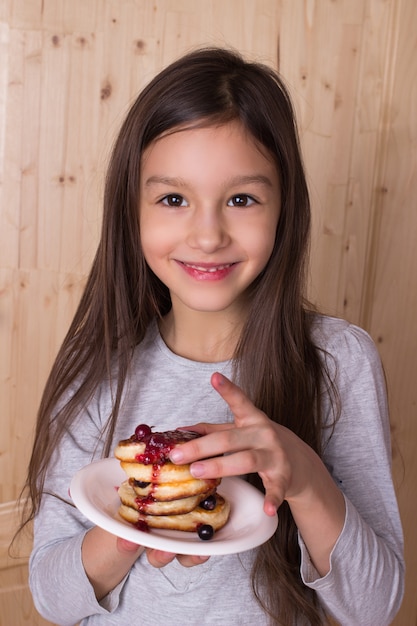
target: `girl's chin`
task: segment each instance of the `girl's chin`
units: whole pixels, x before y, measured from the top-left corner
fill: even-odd
[[[197,315],[216,315],[218,316],[224,314],[229,320],[231,315],[240,319],[244,310],[245,306],[243,301],[229,301],[231,300],[213,302],[213,300],[204,301],[200,300],[196,302],[188,301],[180,301],[173,299],[173,304],[172,311],[174,315],[180,315],[186,311],[189,314],[195,313]]]

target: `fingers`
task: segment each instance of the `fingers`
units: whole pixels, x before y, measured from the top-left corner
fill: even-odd
[[[170,460],[177,464],[190,463],[194,461],[211,457],[215,457],[231,451],[236,445],[239,450],[238,438],[235,434],[236,429],[232,423],[227,425],[216,425],[211,428],[207,428],[208,435],[192,440],[186,443],[180,444],[171,450],[170,455]]]
[[[134,553],[136,551],[140,552],[144,550],[143,549],[142,546],[119,537],[117,537],[116,545],[119,552],[119,553],[124,554]]]
[[[177,559],[180,563],[182,565],[185,567],[193,567],[197,565],[200,565],[208,561],[210,557],[209,556],[183,555],[177,555]]]
[[[156,568],[161,568],[171,562],[175,557],[175,553],[172,553],[159,550],[151,549],[146,549],[146,552],[148,560],[151,565]]]
[[[219,456],[208,458],[203,461],[197,461],[192,463],[190,467],[190,471],[194,478],[205,479],[241,475],[245,475],[253,472],[254,468],[259,466],[256,460],[258,453],[254,450],[237,451],[233,454],[228,454],[224,456]]]
[[[241,389],[227,378],[218,372],[215,372],[211,378],[211,383],[213,387],[226,402],[229,406],[234,416],[236,425],[239,426],[247,419],[252,417],[255,409],[253,404]]]
[[[178,430],[185,431],[191,431],[199,433],[201,435],[206,435],[219,430],[227,430],[234,427],[233,421],[232,423],[215,424],[205,423],[200,423],[184,427],[179,427]]]
[[[234,417],[234,422],[225,424],[199,424],[192,428],[204,436],[175,447],[170,454],[171,461],[179,464],[190,463],[190,473],[196,478],[205,479],[232,476],[241,476],[257,472],[262,480],[265,489],[264,510],[267,515],[273,516],[285,498],[292,479],[298,445],[294,440],[296,436],[271,421],[262,411],[257,408],[240,388],[220,373],[216,372],[212,375],[211,382],[213,387],[228,405]]]
[[[189,428],[205,436],[177,446],[170,452],[170,459],[176,464],[191,463],[203,459],[212,458],[253,447],[253,438],[259,435],[261,425],[269,422],[267,416],[261,411],[257,409],[241,389],[221,374],[217,372],[212,375],[211,381],[213,386],[229,406],[234,416],[234,422],[223,424],[198,424]],[[228,470],[219,459],[213,460],[211,464],[199,465],[193,464],[192,472],[195,477],[202,477],[202,468],[206,467],[204,477],[230,476],[234,473],[230,466]],[[214,474],[219,468],[218,461],[227,473],[220,473]],[[244,432],[244,428],[256,428],[256,432],[248,430]],[[243,467],[239,474],[247,473]]]
[[[235,426],[233,422],[229,423],[217,424],[204,423],[200,423],[184,427],[180,427],[179,430],[192,431],[196,432],[203,436],[185,443],[177,445],[171,452],[169,456],[172,462],[179,464],[189,463],[194,460],[218,454],[223,454],[223,450],[217,444],[217,449],[212,448],[213,439],[208,440],[204,436],[219,432],[233,429]]]
[[[152,549],[147,549],[146,551],[148,560],[151,565],[156,568],[161,568],[165,566],[176,558],[183,567],[192,567],[206,562],[209,558],[208,556],[181,555],[177,555],[173,553]]]

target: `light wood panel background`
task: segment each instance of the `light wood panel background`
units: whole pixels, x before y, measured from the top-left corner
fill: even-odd
[[[416,361],[417,343],[417,252],[416,170],[417,156],[417,6],[414,0],[0,0],[0,577],[0,625],[15,626],[44,624],[33,608],[27,586],[28,541],[21,547],[22,559],[11,559],[6,551],[15,524],[14,503],[24,479],[38,402],[51,363],[77,305],[98,239],[103,175],[110,147],[131,99],[158,70],[189,48],[206,44],[231,45],[249,56],[278,67],[286,79],[296,104],[313,203],[314,219],[311,276],[311,297],[328,312],[340,315],[366,328],[379,345],[389,384],[394,440],[394,472],[406,537],[407,593],[395,626],[417,625],[416,455],[417,423]]]

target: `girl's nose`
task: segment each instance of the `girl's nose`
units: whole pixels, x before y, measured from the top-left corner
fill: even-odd
[[[213,208],[205,208],[194,212],[191,222],[187,240],[188,245],[193,248],[199,249],[207,254],[215,252],[216,250],[227,246],[231,239],[226,226],[224,218],[221,211]]]

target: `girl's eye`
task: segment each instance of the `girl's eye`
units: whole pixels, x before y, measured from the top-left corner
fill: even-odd
[[[232,197],[228,202],[228,206],[243,207],[247,207],[253,205],[256,201],[251,196],[244,194],[240,194]]]
[[[167,195],[161,199],[161,202],[165,205],[172,207],[177,207],[186,206],[186,202],[182,195],[177,194],[169,194]]]

